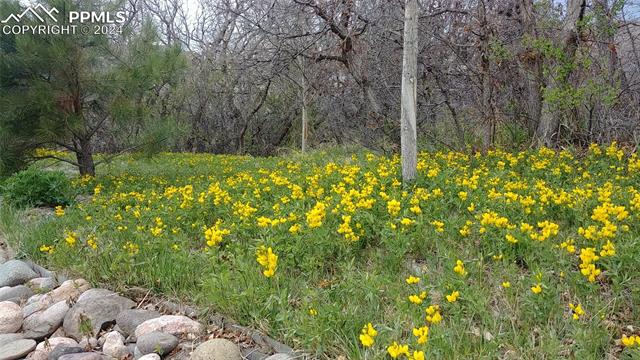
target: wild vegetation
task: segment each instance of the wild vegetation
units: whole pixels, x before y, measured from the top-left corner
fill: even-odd
[[[21,214],[4,207],[1,227],[11,241],[19,242],[25,254],[55,268],[72,270],[95,282],[107,282],[115,286],[140,285],[197,302],[323,358],[375,359],[380,358],[567,358],[633,358],[639,356],[640,287],[637,270],[640,205],[640,158],[613,144],[605,148],[594,144],[587,152],[555,151],[546,148],[514,153],[501,151],[473,154],[454,152],[424,152],[419,155],[417,181],[410,186],[400,184],[399,159],[361,151],[320,151],[307,155],[265,158],[202,154],[162,154],[152,158],[124,156],[105,166],[104,176],[75,178],[75,189],[90,196],[88,200],[56,208],[54,217],[25,226],[19,220]]]
[[[94,174],[93,152],[113,154],[134,150],[152,152],[164,150],[235,154],[272,155],[293,148],[356,144],[390,154],[400,149],[400,134],[404,1],[370,0],[230,0],[191,2],[176,0],[81,1],[45,0],[33,2],[62,11],[127,11],[127,20],[118,33],[71,36],[0,34],[0,158],[6,174],[26,165],[34,148],[45,146],[75,152],[72,162],[85,174]],[[417,136],[422,148],[446,147],[460,151],[498,146],[525,148],[532,144],[551,147],[574,146],[586,147],[590,142],[638,144],[640,85],[639,3],[635,0],[478,0],[458,1],[420,0],[416,6],[417,37],[415,71]],[[1,0],[1,17],[24,10],[15,0]],[[35,18],[26,16],[22,23],[39,24]]]
[[[74,11],[126,11],[126,20],[107,34],[0,34],[0,231],[22,254],[54,269],[70,271],[115,290],[134,285],[190,301],[269,334],[321,359],[435,358],[568,359],[640,358],[640,284],[638,278],[640,199],[639,176],[640,85],[639,4],[631,0],[454,0],[224,0],[193,3],[180,0],[37,0],[29,4],[0,0],[0,19],[28,25],[52,25],[26,6],[39,4],[64,18]],[[55,206],[52,217],[27,217],[29,206]]]

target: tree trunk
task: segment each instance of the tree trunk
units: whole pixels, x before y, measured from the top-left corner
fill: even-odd
[[[495,112],[493,108],[493,92],[492,79],[489,49],[489,44],[491,33],[489,26],[485,2],[483,0],[478,3],[478,15],[480,23],[481,32],[480,37],[480,66],[481,88],[482,135],[483,147],[487,148],[494,142],[495,122]]]
[[[418,11],[417,0],[407,0],[405,6],[404,42],[403,47],[403,63],[402,82],[401,105],[401,141],[402,175],[404,181],[410,181],[415,179],[417,170],[417,136],[416,123],[417,83],[416,85],[417,75],[418,25]]]
[[[586,6],[586,0],[567,0],[567,15],[565,19],[562,31],[562,38],[565,57],[562,61],[570,63],[575,62],[575,56],[578,46],[578,41],[579,37],[578,30],[578,24],[583,19]],[[552,146],[554,143],[553,136],[560,138],[559,130],[560,126],[560,117],[557,110],[552,108],[549,102],[545,101],[543,107],[540,122],[536,134],[538,145]],[[556,86],[567,86],[572,74],[568,72],[563,77],[554,80]],[[575,110],[570,112],[575,114]]]
[[[298,59],[301,76],[300,83],[301,81],[301,149],[302,153],[306,153],[307,144],[308,130],[307,107],[307,85],[304,72],[304,59],[299,55]]]
[[[542,106],[543,69],[542,64],[542,56],[536,49],[525,49],[524,53],[520,55],[520,62],[523,68],[526,82],[526,90],[527,102],[525,107],[527,118],[526,123],[529,135],[533,137],[540,121]],[[524,35],[533,41],[537,36],[536,23],[532,0],[522,0],[522,10],[521,12]]]
[[[76,153],[77,162],[79,166],[79,171],[81,176],[89,175],[90,176],[95,176],[95,165],[93,157],[92,148],[91,143],[89,139],[79,139],[77,143],[78,143],[79,147]]]

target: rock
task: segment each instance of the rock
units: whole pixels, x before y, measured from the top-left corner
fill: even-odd
[[[102,297],[97,297],[97,293],[93,291],[93,295],[88,296],[81,299],[67,312],[63,322],[63,326],[66,333],[71,337],[79,340],[86,334],[82,334],[81,330],[81,322],[86,321],[93,335],[97,335],[104,325],[110,323],[114,323],[117,315],[124,310],[136,306],[136,303],[129,299],[120,296],[114,293],[108,294],[102,293]]]
[[[54,277],[40,277],[32,279],[27,282],[26,286],[35,291],[40,292],[47,292],[54,289],[58,284]]]
[[[83,279],[78,279],[76,280],[69,280],[64,282],[57,288],[45,294],[38,294],[28,300],[26,305],[23,310],[23,315],[25,318],[34,313],[45,309],[54,304],[64,300],[67,301],[76,301],[80,295],[90,288],[89,283]]]
[[[52,334],[51,334],[50,338],[64,337],[66,338],[67,336],[62,327],[60,327]]]
[[[264,360],[269,356],[257,350],[253,349],[248,349],[244,350],[243,348],[243,359],[250,360]]]
[[[295,359],[288,354],[283,353],[279,353],[270,356],[265,359],[266,360],[293,360]]]
[[[129,309],[121,312],[116,318],[116,324],[122,331],[127,336],[135,333],[135,330],[139,325],[148,320],[160,317],[162,315],[156,311],[137,309]]]
[[[27,359],[32,360],[48,360],[48,356],[55,348],[59,346],[70,347],[78,347],[78,343],[74,340],[69,338],[59,337],[57,338],[51,338],[40,343],[36,347],[35,351],[29,355]]]
[[[140,338],[142,335],[153,332],[162,332],[177,336],[189,334],[196,334],[203,331],[203,326],[199,323],[185,316],[175,315],[165,315],[160,317],[148,320],[142,323],[136,328],[135,333],[136,338]]]
[[[84,353],[67,354],[62,356],[57,359],[59,360],[102,360],[102,356],[98,353],[92,352],[82,352]]]
[[[131,355],[130,351],[124,344],[124,338],[121,334],[116,331],[111,331],[103,336],[104,342],[102,352],[107,355],[117,359],[122,359]]]
[[[0,287],[9,286],[14,286],[18,285],[23,284],[31,279],[35,278],[39,275],[30,268],[27,264],[21,261],[17,260],[10,260],[0,265]]]
[[[47,359],[48,360],[57,360],[61,357],[68,354],[73,354],[85,352],[86,351],[82,348],[78,346],[72,346],[63,344],[59,344],[48,354]]]
[[[14,333],[18,331],[22,326],[22,309],[16,304],[12,302],[8,301],[0,302],[0,334]]]
[[[0,360],[9,360],[20,359],[24,357],[35,349],[36,345],[36,341],[29,339],[20,339],[0,346]]]
[[[69,309],[69,307],[66,301],[61,301],[46,309],[46,310],[35,313],[24,319],[23,324],[23,329],[26,338],[40,339],[50,335],[60,327],[65,316]]]
[[[152,353],[151,354],[147,354],[142,356],[137,359],[139,360],[160,360],[161,358],[158,354]]]
[[[12,342],[16,340],[22,339],[25,337],[21,334],[17,333],[8,333],[6,334],[0,334],[0,346]]]
[[[201,344],[195,349],[191,356],[191,360],[242,360],[242,358],[239,347],[234,343],[225,339],[212,339]]]
[[[94,337],[87,338],[85,337],[79,342],[79,346],[86,349],[95,349],[99,347],[99,340]]]
[[[34,295],[34,292],[29,288],[23,285],[17,285],[19,286],[10,287],[8,286],[0,288],[0,301],[11,301],[19,304]]]
[[[129,344],[125,344],[125,345],[129,351],[130,354],[134,354],[135,355],[136,348],[136,344],[135,343],[131,343]]]
[[[46,278],[56,278],[56,276],[55,272],[50,271],[29,260],[25,260],[24,262],[35,272],[37,273],[39,277]]]
[[[35,303],[39,301],[46,295],[44,294],[35,294],[28,298],[25,305],[30,305]]]
[[[157,353],[161,355],[165,355],[171,352],[178,344],[178,339],[174,336],[170,334],[159,332],[152,332],[140,336],[137,340],[136,346],[139,352],[143,355],[151,353]]]
[[[93,288],[88,290],[84,292],[78,297],[77,302],[88,302],[102,298],[107,297],[116,297],[120,295],[110,290],[97,288]]]
[[[48,355],[44,352],[40,350],[36,350],[32,352],[24,359],[29,360],[48,360]]]

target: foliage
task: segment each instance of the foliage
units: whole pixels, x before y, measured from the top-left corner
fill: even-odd
[[[0,187],[0,189],[5,201],[17,207],[40,206],[50,206],[69,205],[73,199],[73,191],[69,180],[64,173],[57,171],[45,171],[32,167],[26,170],[18,172],[5,180]]]
[[[82,33],[60,35],[48,34],[0,35],[0,104],[3,110],[0,116],[0,137],[3,141],[0,170],[6,173],[22,168],[29,159],[28,155],[36,148],[45,145],[65,148],[75,153],[77,161],[66,160],[77,166],[82,174],[94,174],[92,152],[102,139],[96,139],[103,129],[108,127],[112,136],[121,139],[116,150],[144,145],[153,150],[170,138],[177,114],[168,110],[173,90],[186,63],[178,46],[159,46],[155,28],[149,20],[139,29],[124,29],[115,39],[106,34]],[[47,6],[62,10],[59,16],[64,18],[69,11],[96,10],[109,4],[83,1],[75,3],[64,0],[42,1]],[[20,11],[18,3],[0,0],[0,10],[6,13]],[[37,24],[37,20],[25,17],[22,22]]]
[[[627,154],[615,144],[607,147],[592,146],[587,154],[543,149],[512,153],[497,150],[473,155],[455,152],[422,152],[419,157],[417,182],[409,188],[399,183],[399,157],[337,151],[269,158],[200,154],[163,154],[152,159],[123,157],[107,165],[105,176],[76,178],[75,187],[93,192],[92,201],[67,207],[51,220],[20,228],[3,224],[9,240],[20,238],[23,252],[55,268],[69,268],[94,282],[106,282],[115,287],[138,285],[187,298],[323,358],[382,359],[397,353],[423,351],[426,358],[604,358],[609,355],[638,356],[638,350],[617,341],[633,334],[628,325],[639,325],[640,285],[637,270],[640,205],[640,163],[637,154]]]

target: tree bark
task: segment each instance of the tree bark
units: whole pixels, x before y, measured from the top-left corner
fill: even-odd
[[[92,147],[90,139],[78,139],[77,143],[79,145],[77,148],[76,155],[79,171],[81,176],[89,175],[90,176],[95,176],[95,163],[93,158],[93,154]]]
[[[417,132],[416,128],[417,78],[418,23],[418,9],[417,0],[407,0],[405,6],[404,42],[403,47],[403,64],[402,81],[401,104],[401,141],[402,175],[404,181],[411,181],[415,179],[417,170]]]
[[[308,128],[307,107],[307,85],[304,72],[304,59],[299,55],[298,59],[301,76],[300,82],[301,88],[301,152],[305,154],[307,147]]]
[[[480,50],[481,62],[480,66],[481,86],[481,100],[482,122],[482,137],[483,145],[486,149],[493,143],[495,124],[495,115],[492,102],[493,94],[492,79],[489,55],[489,50],[490,30],[488,26],[488,21],[486,11],[486,5],[483,0],[478,3],[479,16],[482,30],[480,37]]]
[[[575,61],[575,56],[578,46],[578,24],[584,17],[586,5],[586,0],[567,0],[567,15],[565,19],[562,31],[562,36],[563,48],[565,56],[564,61],[571,63]],[[545,100],[542,111],[541,117],[536,136],[538,145],[550,146],[554,145],[554,136],[559,138],[560,118],[557,110],[552,108],[549,102]],[[567,84],[571,77],[571,73],[567,72],[563,77],[555,80],[556,86],[562,86]]]
[[[522,65],[526,82],[526,91],[527,101],[525,109],[527,117],[526,123],[529,135],[533,137],[540,121],[542,106],[543,70],[542,63],[542,57],[538,50],[527,48],[520,56],[520,64]],[[533,41],[537,36],[536,21],[533,6],[533,0],[522,0],[521,17],[524,35]]]

